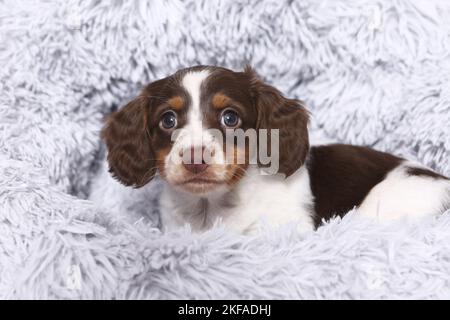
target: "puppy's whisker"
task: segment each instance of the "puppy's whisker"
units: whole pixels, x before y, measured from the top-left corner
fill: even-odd
[[[150,168],[144,173],[144,175],[142,177],[141,181],[146,181],[149,176],[153,175],[156,171],[155,172],[153,171],[158,169],[159,168],[155,166]]]

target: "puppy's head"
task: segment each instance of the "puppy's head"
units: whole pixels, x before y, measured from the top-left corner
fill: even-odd
[[[309,148],[307,128],[308,116],[300,101],[284,98],[277,89],[262,82],[250,67],[241,72],[234,72],[225,68],[199,66],[181,70],[171,76],[154,82],[145,87],[140,95],[120,110],[111,115],[101,134],[108,146],[108,159],[111,173],[125,185],[140,187],[148,183],[157,172],[170,184],[182,190],[192,193],[202,195],[218,190],[231,188],[243,177],[251,160],[263,167],[259,149],[262,140],[268,141],[268,149],[278,155],[278,172],[289,176],[304,163]],[[270,138],[271,131],[277,132],[278,139],[275,144]]]

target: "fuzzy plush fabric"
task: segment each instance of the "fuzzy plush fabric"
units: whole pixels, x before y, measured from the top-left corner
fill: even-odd
[[[442,1],[278,1],[241,0],[237,1],[78,1],[10,1],[0,1],[0,298],[120,298],[425,298],[450,298],[450,212],[436,218],[382,225],[359,218],[355,211],[341,220],[336,218],[312,234],[300,236],[288,226],[273,230],[268,227],[261,235],[248,237],[231,234],[219,227],[201,235],[191,234],[187,228],[167,235],[158,231],[157,199],[160,185],[157,181],[140,190],[127,189],[110,181],[103,168],[103,153],[99,133],[104,116],[133,96],[142,85],[184,67],[199,64],[215,64],[238,69],[249,61],[265,79],[290,96],[304,99],[312,112],[312,135],[350,143],[367,145],[408,157],[450,176],[450,133],[450,5]]]

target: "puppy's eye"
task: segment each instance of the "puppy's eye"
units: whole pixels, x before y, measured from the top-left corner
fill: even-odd
[[[221,120],[220,118],[221,124],[222,126],[230,128],[234,128],[238,127],[241,123],[241,120],[238,114],[234,110],[228,109],[229,110],[224,110],[221,115]]]
[[[174,129],[177,125],[177,118],[176,114],[172,111],[167,111],[169,112],[165,112],[161,117],[160,124],[159,124],[161,129],[165,130],[169,130]]]

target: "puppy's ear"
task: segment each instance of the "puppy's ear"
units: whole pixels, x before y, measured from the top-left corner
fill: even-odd
[[[111,115],[102,131],[102,137],[105,141],[108,149],[108,154],[107,159],[109,163],[109,170],[113,176],[125,185],[138,188],[143,186],[151,180],[156,172],[154,154],[151,146],[147,128],[149,105],[149,99],[145,96],[139,96],[124,107]]]
[[[304,164],[309,148],[308,127],[309,117],[308,113],[303,106],[302,102],[298,100],[285,98],[277,89],[259,80],[255,72],[251,67],[247,66],[243,72],[250,78],[250,86],[254,103],[256,107],[258,115],[257,124],[257,129],[268,129],[268,133],[272,129],[279,129],[279,173],[283,173],[287,177],[291,175]]]

